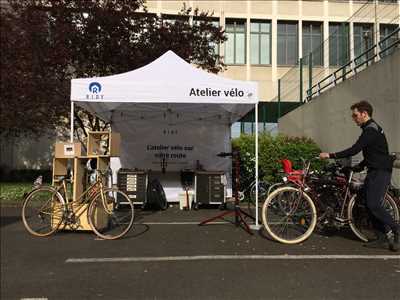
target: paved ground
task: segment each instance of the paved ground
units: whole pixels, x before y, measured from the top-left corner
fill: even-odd
[[[219,210],[179,211],[176,206],[164,212],[138,212],[135,228],[125,239],[114,241],[97,240],[92,233],[60,232],[50,238],[38,238],[30,236],[25,230],[20,219],[20,210],[15,208],[1,208],[1,299],[38,298],[43,299],[259,299],[400,299],[400,256],[386,250],[365,249],[348,231],[328,238],[315,234],[302,245],[287,246],[269,240],[262,229],[253,236],[229,223],[198,227],[196,223],[221,212]]]

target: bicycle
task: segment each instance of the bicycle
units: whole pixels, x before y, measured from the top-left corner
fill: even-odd
[[[350,170],[346,176],[337,166],[330,171],[327,176],[316,175],[310,171],[310,159],[305,165],[304,169],[293,174],[288,174],[285,185],[274,190],[267,198],[263,205],[262,216],[264,227],[273,239],[286,244],[294,244],[302,242],[311,236],[317,225],[319,229],[330,227],[340,228],[349,225],[354,234],[360,239],[366,242],[371,238],[372,226],[365,205],[357,198],[357,192],[361,187],[361,183],[353,178],[354,172]],[[399,217],[399,211],[393,198],[387,193],[384,200],[384,205],[398,223]],[[337,175],[337,171],[342,172]]]
[[[70,200],[68,189],[68,184],[74,183],[70,176],[63,176],[58,179],[58,186],[38,186],[26,195],[22,209],[22,217],[23,223],[28,232],[35,236],[42,237],[49,236],[54,233],[63,225],[63,228],[77,229],[81,221],[81,217],[86,211],[88,224],[98,237],[108,240],[116,239],[125,235],[131,228],[133,224],[134,214],[134,206],[126,194],[116,188],[109,188],[105,186],[106,178],[108,171],[104,172],[95,169],[95,179],[85,191],[75,200]]]
[[[239,201],[242,202],[246,201],[247,203],[247,207],[248,211],[250,214],[254,214],[255,206],[256,205],[255,196],[256,183],[255,178],[250,184],[246,186],[246,188],[241,191],[239,191]],[[265,199],[268,194],[268,191],[271,185],[266,181],[262,180],[258,180],[258,198],[261,199]]]

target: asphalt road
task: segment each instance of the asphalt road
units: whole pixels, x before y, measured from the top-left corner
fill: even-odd
[[[20,210],[15,208],[1,208],[1,299],[203,299],[400,299],[400,253],[394,253],[384,249],[367,249],[347,231],[328,237],[315,234],[303,244],[290,246],[268,240],[263,229],[251,235],[229,223],[198,226],[197,222],[219,213],[219,210],[179,211],[176,206],[164,212],[138,212],[135,227],[124,239],[113,241],[98,240],[92,233],[78,232],[59,232],[48,238],[35,238],[26,232],[20,219]]]

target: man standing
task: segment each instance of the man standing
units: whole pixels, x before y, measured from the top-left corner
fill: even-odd
[[[384,133],[382,129],[372,118],[373,109],[370,103],[366,101],[361,101],[351,106],[353,121],[362,128],[362,133],[354,145],[347,149],[336,153],[320,153],[320,159],[333,158],[344,158],[353,156],[362,151],[364,159],[354,169],[361,172],[366,166],[368,170],[363,190],[363,195],[365,198],[368,211],[377,234],[377,239],[369,242],[364,246],[369,247],[383,247],[388,241],[390,250],[395,251],[399,251],[399,242],[400,226],[384,208],[383,203],[384,196],[390,183],[392,173],[393,159],[389,154],[387,141]],[[393,233],[393,240],[388,238],[387,233],[391,229]]]

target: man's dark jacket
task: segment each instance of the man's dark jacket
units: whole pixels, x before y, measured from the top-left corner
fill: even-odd
[[[330,157],[335,158],[343,158],[353,156],[362,151],[364,159],[356,168],[361,170],[366,166],[369,170],[378,169],[391,171],[393,166],[393,158],[389,154],[387,141],[384,133],[381,127],[372,119],[361,125],[362,133],[354,145],[347,149],[336,153],[330,153]]]

